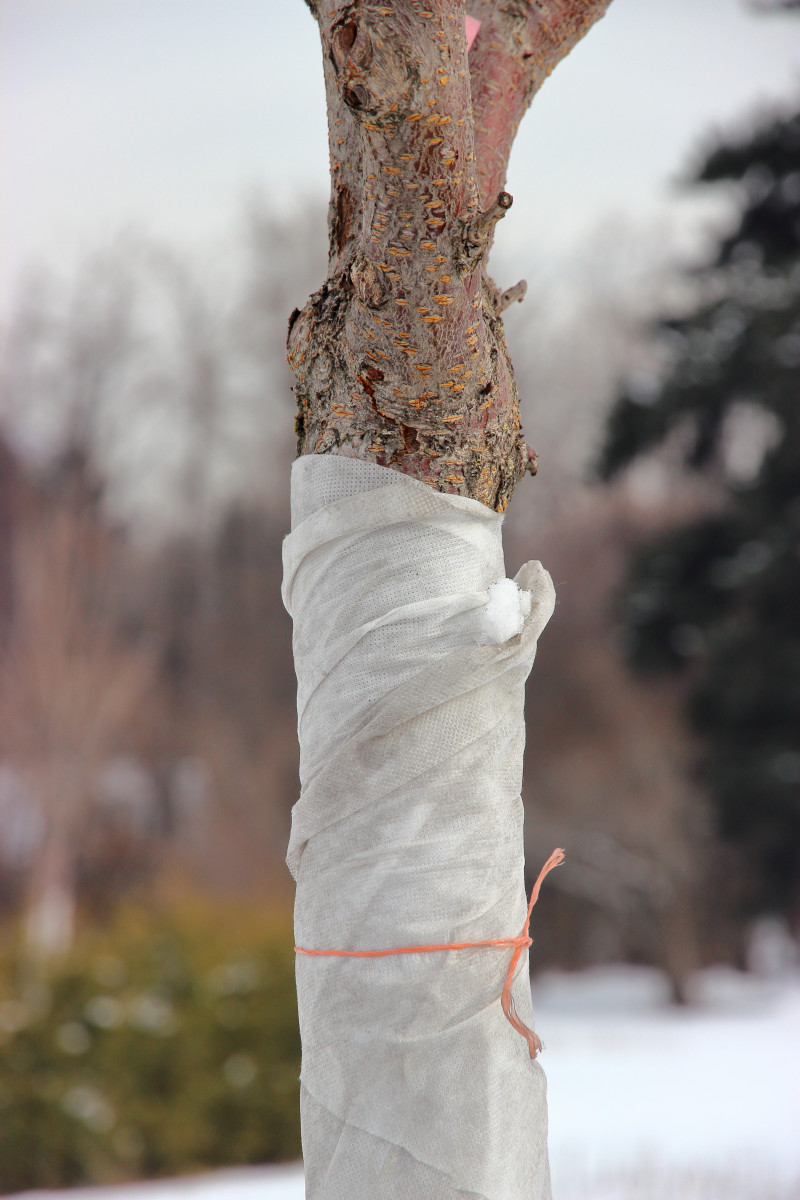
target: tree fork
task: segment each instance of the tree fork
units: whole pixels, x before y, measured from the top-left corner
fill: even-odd
[[[511,145],[521,117],[544,78],[606,8],[610,0],[473,0],[469,11],[483,23],[468,63],[463,0],[389,0],[376,2],[308,3],[320,25],[326,85],[332,187],[329,211],[329,275],[324,284],[290,320],[287,358],[296,375],[298,454],[338,452],[399,470],[443,491],[469,496],[502,513],[521,475],[536,464],[521,435],[517,389],[503,331],[501,311],[524,294],[523,282],[501,292],[485,271],[495,225],[513,202],[503,187]]]

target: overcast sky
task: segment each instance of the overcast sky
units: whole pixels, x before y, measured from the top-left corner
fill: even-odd
[[[327,155],[320,55],[315,25],[301,0],[0,0],[2,178],[0,303],[6,311],[13,282],[25,264],[37,260],[68,270],[80,255],[130,224],[187,245],[213,245],[233,224],[246,194],[256,188],[287,212],[299,198],[327,192]],[[516,203],[502,236],[532,236],[544,251],[567,246],[609,212],[637,222],[672,204],[669,184],[710,129],[731,126],[755,107],[800,95],[800,20],[755,15],[742,0],[613,0],[610,11],[545,84],[525,122],[513,154],[509,185]]]

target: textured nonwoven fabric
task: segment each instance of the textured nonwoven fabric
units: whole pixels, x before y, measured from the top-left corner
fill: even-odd
[[[527,563],[516,576],[521,616],[504,627],[521,631],[501,642],[487,641],[486,612],[492,585],[505,578],[500,516],[473,500],[442,494],[397,472],[343,456],[325,455],[298,458],[292,471],[292,531],[284,543],[283,600],[294,621],[293,649],[298,682],[301,795],[294,808],[287,861],[296,881],[295,932],[297,945],[306,949],[366,950],[515,937],[526,923],[521,784],[524,739],[523,694],[539,635],[555,606],[552,581],[538,562]],[[296,973],[302,1047],[301,1114],[307,1198],[321,1200],[549,1200],[546,1085],[543,1069],[502,1013],[500,1000],[512,950],[482,947],[371,958],[297,956]],[[522,1022],[534,1026],[526,951],[520,962],[511,995]],[[504,613],[514,596],[503,586]]]

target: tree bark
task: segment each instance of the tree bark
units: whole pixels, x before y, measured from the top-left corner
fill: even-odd
[[[320,28],[328,110],[331,182],[328,279],[289,323],[288,360],[296,376],[298,454],[342,454],[396,469],[443,491],[469,497],[503,513],[519,478],[536,464],[522,437],[517,390],[503,330],[501,311],[524,294],[524,282],[502,291],[486,273],[494,227],[513,202],[504,189],[509,153],[520,120],[541,82],[606,9],[611,0],[472,0],[469,14],[483,23],[468,57],[463,0],[308,1]]]

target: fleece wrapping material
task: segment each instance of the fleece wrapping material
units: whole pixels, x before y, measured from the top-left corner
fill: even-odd
[[[294,808],[287,861],[296,881],[296,945],[310,949],[368,950],[514,937],[526,922],[521,781],[524,740],[523,695],[539,635],[554,609],[554,585],[538,561],[525,564],[513,582],[505,580],[500,516],[473,500],[443,494],[389,469],[341,456],[325,455],[298,458],[292,473],[292,531],[284,543],[284,602],[293,619],[298,694],[301,794]],[[503,1015],[500,1002],[511,950],[482,947],[376,958],[296,956],[297,988],[302,1045],[301,1114],[307,1198],[324,1200],[548,1200],[546,1084],[541,1066]],[[515,1008],[525,1025],[534,1026],[526,950],[522,955],[512,991]]]

